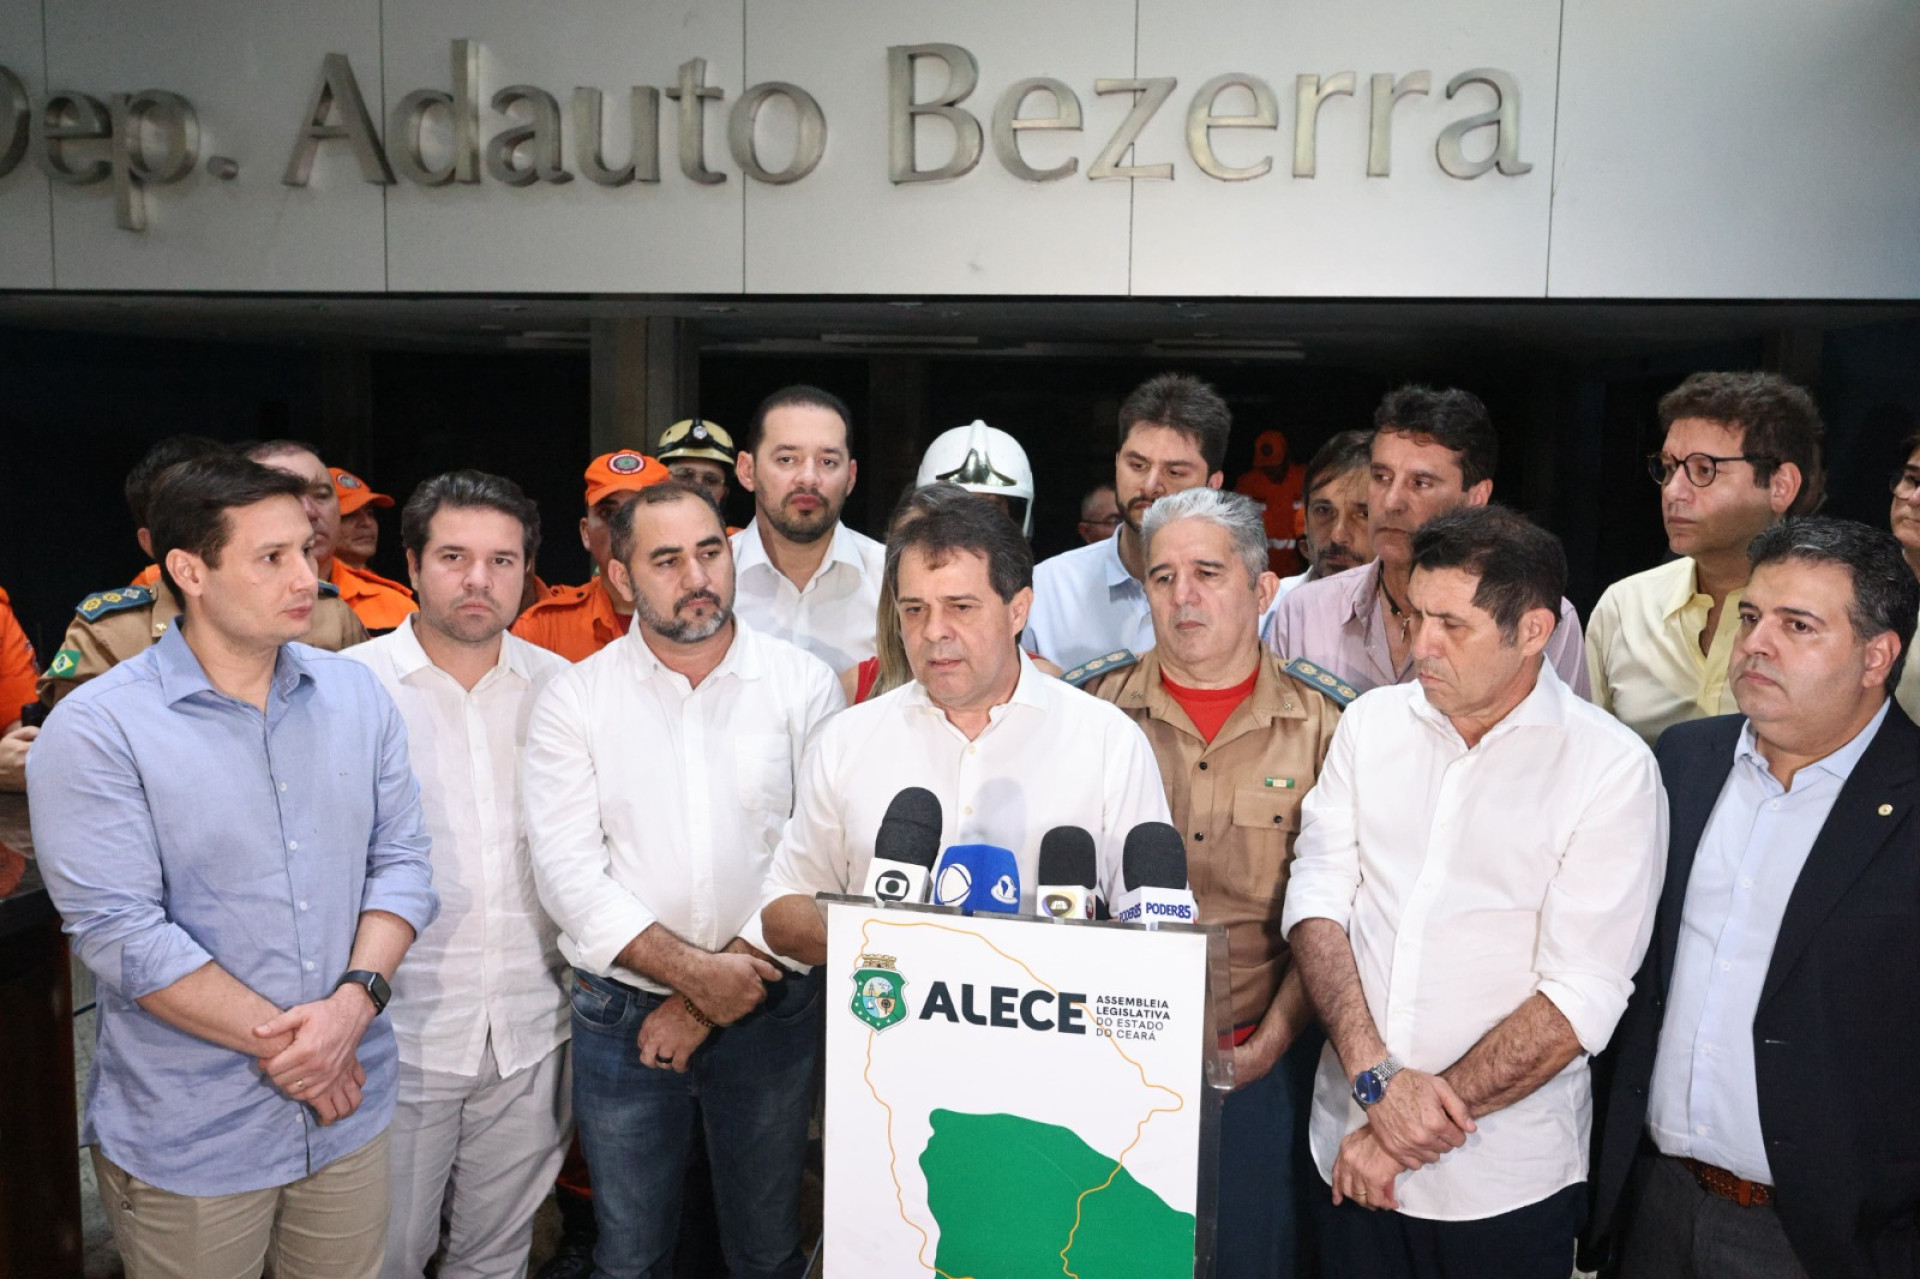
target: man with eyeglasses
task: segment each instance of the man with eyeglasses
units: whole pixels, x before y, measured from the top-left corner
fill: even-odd
[[[1594,701],[1651,743],[1674,723],[1736,711],[1728,681],[1729,659],[1739,627],[1739,605],[1748,576],[1747,544],[1781,518],[1812,513],[1824,497],[1821,418],[1809,392],[1773,373],[1705,372],[1693,374],[1658,403],[1664,445],[1647,459],[1650,476],[1660,486],[1663,523],[1674,560],[1616,582],[1604,593],[1588,621],[1586,653]]]

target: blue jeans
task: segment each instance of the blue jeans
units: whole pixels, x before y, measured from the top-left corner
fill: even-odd
[[[593,1255],[598,1279],[667,1279],[672,1270],[686,1160],[696,1120],[703,1125],[713,1173],[715,1204],[728,1271],[737,1279],[799,1279],[807,1262],[799,1247],[799,1198],[822,1027],[819,972],[784,978],[757,1013],[708,1035],[685,1074],[645,1067],[639,1061],[637,1041],[642,1022],[665,998],[576,970],[572,1009],[574,1114],[592,1181],[598,1239]]]

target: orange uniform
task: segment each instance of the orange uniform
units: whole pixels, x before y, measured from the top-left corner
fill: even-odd
[[[513,634],[576,663],[592,655],[628,631],[632,615],[618,612],[603,578],[597,578],[581,586],[551,588],[551,592],[528,606],[511,628]]]
[[[35,655],[28,639],[13,613],[7,593],[0,588],[0,730],[19,718],[22,707],[36,700],[35,684],[37,677]]]
[[[354,568],[335,557],[328,579],[339,591],[341,597],[353,610],[370,633],[377,635],[392,630],[418,609],[411,591],[405,586],[367,570]]]
[[[1298,548],[1298,540],[1303,529],[1303,496],[1304,471],[1302,467],[1288,464],[1286,438],[1282,432],[1270,430],[1260,433],[1255,442],[1255,468],[1240,476],[1233,486],[1234,491],[1262,503],[1265,508],[1263,518],[1269,546],[1269,569],[1281,576],[1292,576],[1306,567]],[[1281,478],[1272,479],[1272,471],[1287,467]]]
[[[158,563],[150,564],[131,580],[130,585],[152,588],[158,588],[160,581],[160,568]]]

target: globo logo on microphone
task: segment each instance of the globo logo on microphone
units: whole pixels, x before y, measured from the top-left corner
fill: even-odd
[[[907,875],[900,872],[890,870],[882,873],[875,882],[873,895],[881,900],[888,901],[903,901],[909,894],[912,885]]]

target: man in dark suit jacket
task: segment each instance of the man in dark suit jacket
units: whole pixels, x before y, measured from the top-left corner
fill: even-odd
[[[1731,678],[1742,713],[1669,728],[1656,747],[1672,816],[1668,870],[1652,943],[1602,1072],[1590,1240],[1627,1279],[1915,1276],[1920,1270],[1920,1090],[1911,1085],[1920,1053],[1920,732],[1891,699],[1920,612],[1920,591],[1889,534],[1846,520],[1789,519],[1755,539]]]

